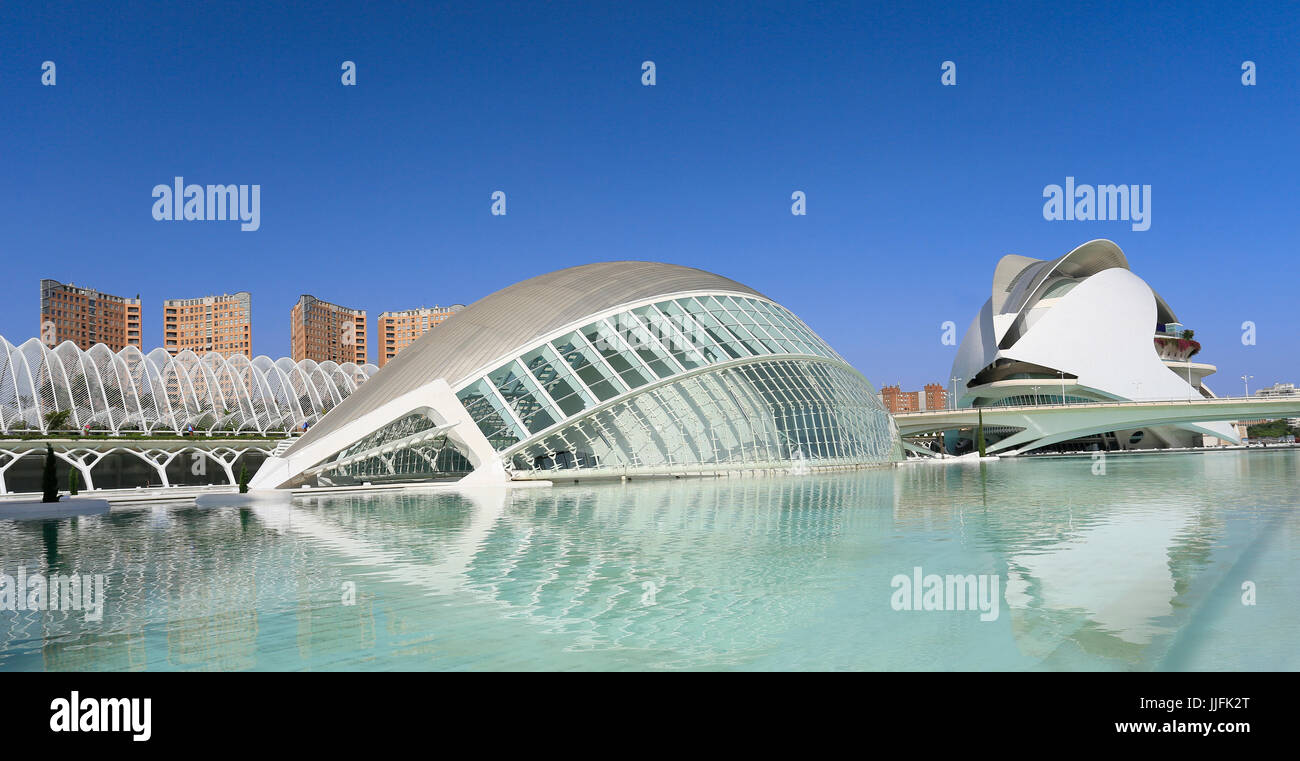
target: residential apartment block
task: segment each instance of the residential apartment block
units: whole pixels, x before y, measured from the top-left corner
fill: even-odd
[[[447,307],[422,308],[393,312],[384,312],[378,316],[378,334],[377,365],[382,367],[403,349],[411,344],[425,332],[434,327],[465,306],[458,304]]]
[[[102,343],[115,352],[129,346],[142,347],[141,320],[141,302],[138,294],[134,299],[104,293],[91,288],[79,287],[71,283],[64,284],[52,279],[41,279],[41,329],[39,334],[43,342],[51,346],[70,340],[82,349],[88,349],[97,343]]]
[[[164,300],[164,347],[172,356],[188,349],[197,354],[215,352],[227,357],[239,354],[251,357],[251,294],[242,291],[234,294],[213,295],[197,298]]]
[[[366,311],[353,309],[321,300],[305,293],[291,309],[291,356],[296,361],[311,359],[317,362],[332,361],[336,363],[351,362],[359,365],[366,363],[368,352]]]
[[[947,404],[947,391],[942,385],[935,383],[929,383],[921,391],[902,392],[899,385],[885,386],[880,389],[880,398],[887,410],[892,414],[945,408]]]

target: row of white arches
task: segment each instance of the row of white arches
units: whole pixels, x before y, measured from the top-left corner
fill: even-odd
[[[200,356],[187,349],[174,356],[160,348],[145,354],[133,345],[115,353],[102,343],[84,351],[69,340],[51,348],[35,337],[15,346],[0,335],[0,433],[33,432],[50,433],[52,413],[67,412],[58,428],[119,434],[125,431],[181,433],[188,430],[263,434],[286,431],[315,422],[379,369],[374,365],[255,357],[209,353]]]

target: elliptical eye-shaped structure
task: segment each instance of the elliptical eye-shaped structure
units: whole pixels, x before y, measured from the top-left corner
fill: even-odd
[[[694,475],[766,470],[801,472],[889,463],[903,457],[897,428],[868,381],[790,311],[749,287],[702,270],[653,262],[607,262],[569,268],[517,283],[466,307],[407,348],[291,446],[261,466],[252,488],[462,479],[471,482],[640,475]]]

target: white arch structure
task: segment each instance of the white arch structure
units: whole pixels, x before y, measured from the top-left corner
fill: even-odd
[[[218,431],[268,434],[314,423],[364,383],[378,368],[372,364],[301,361],[209,353],[200,356],[187,349],[174,356],[160,348],[145,354],[131,346],[115,353],[101,343],[83,351],[69,340],[50,348],[35,337],[15,346],[0,335],[0,435],[21,432],[48,433],[47,415],[67,411],[67,428],[119,434],[125,431],[179,433],[193,426],[196,431]]]

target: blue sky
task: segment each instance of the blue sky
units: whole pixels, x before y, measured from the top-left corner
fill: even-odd
[[[289,309],[301,292],[377,313],[423,305],[467,303],[525,277],[594,260],[651,259],[702,267],[745,282],[790,307],[877,384],[946,382],[955,348],[941,344],[941,322],[953,320],[962,332],[988,295],[995,261],[1007,252],[1051,259],[1092,238],[1112,238],[1204,344],[1202,359],[1220,365],[1211,387],[1240,393],[1242,372],[1259,384],[1297,380],[1295,187],[1300,171],[1300,14],[1292,3],[942,3],[851,4],[685,3],[297,4],[94,4],[22,2],[0,6],[0,333],[15,342],[37,334],[40,278],[49,277],[143,298],[146,349],[161,343],[162,300],[241,290],[253,292],[254,351],[278,357],[288,353]],[[261,230],[246,233],[230,222],[156,222],[150,190],[178,174],[193,182],[261,184]],[[1152,228],[1134,233],[1127,222],[1045,221],[1042,190],[1068,176],[1082,183],[1152,185]],[[641,61],[657,63],[657,86],[641,86]],[[340,63],[357,63],[357,87],[342,87]],[[957,86],[939,84],[943,60],[957,63]],[[507,192],[508,215],[489,214],[494,190]],[[43,60],[57,63],[57,86],[40,85]],[[1258,86],[1240,84],[1244,60],[1257,62]],[[789,213],[794,190],[807,192],[807,216]],[[1243,346],[1241,323],[1256,323],[1258,344]]]

